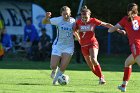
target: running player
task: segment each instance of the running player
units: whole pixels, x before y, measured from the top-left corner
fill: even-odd
[[[74,46],[73,31],[72,26],[73,28],[73,24],[75,21],[75,19],[69,16],[71,16],[71,11],[69,7],[67,6],[63,6],[60,11],[60,12],[62,16],[58,17],[55,17],[50,19],[51,15],[51,12],[47,12],[46,15],[45,20],[44,18],[43,23],[50,23],[57,26],[58,29],[57,36],[54,42],[53,43],[52,48],[51,61],[50,66],[52,70],[51,77],[52,79],[53,77],[53,82],[54,86],[57,82],[58,75],[59,76],[64,73],[65,70],[70,61],[71,57],[73,54],[74,50]],[[60,63],[58,70],[56,71],[57,68],[59,63],[57,62],[61,62]]]
[[[132,53],[129,55],[125,61],[124,73],[123,80],[122,84],[119,87],[118,85],[118,89],[122,91],[123,92],[127,91],[126,90],[126,87],[128,83],[128,81],[130,78],[130,77],[132,70],[132,65],[136,62],[140,67],[140,17],[138,15],[138,5],[134,3],[130,3],[127,8],[127,16],[125,16],[121,19],[119,23],[118,23],[113,27],[108,30],[108,32],[113,32],[117,30],[121,33],[124,33],[125,35],[125,31],[123,30],[118,30],[118,29],[123,27],[126,31],[129,41],[130,48]]]
[[[82,10],[81,8],[81,18],[77,20],[75,25],[74,27],[75,33],[74,33],[78,40],[81,46],[82,53],[88,65],[94,74],[98,77],[99,77],[99,84],[105,84],[106,82],[104,78],[104,74],[103,76],[102,72],[99,62],[98,63],[97,58],[99,47],[97,39],[96,41],[95,33],[94,31],[95,27],[100,25],[108,28],[113,27],[111,24],[103,22],[95,18],[90,18],[91,12],[86,6],[83,6]]]

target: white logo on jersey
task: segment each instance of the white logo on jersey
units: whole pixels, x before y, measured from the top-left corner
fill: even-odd
[[[80,26],[80,30],[83,31],[90,31],[90,25],[82,26],[84,25]]]
[[[95,27],[95,25],[81,25],[80,28],[80,32],[93,31]]]

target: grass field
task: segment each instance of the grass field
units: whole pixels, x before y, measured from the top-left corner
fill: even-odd
[[[64,86],[53,86],[52,84],[52,80],[50,76],[51,71],[49,67],[49,61],[47,62],[41,62],[21,61],[9,61],[5,60],[0,62],[0,93],[121,93],[118,89],[117,91],[117,86],[122,82],[123,70],[123,66],[126,56],[100,56],[99,60],[105,76],[107,83],[106,85],[98,85],[98,78],[94,75],[92,73],[89,69],[86,64],[76,64],[73,59],[66,71],[65,74],[69,75],[70,79],[70,83],[68,85]],[[130,80],[128,85],[127,92],[125,93],[140,93],[140,72],[139,74],[140,69],[137,65],[133,65],[133,72]]]

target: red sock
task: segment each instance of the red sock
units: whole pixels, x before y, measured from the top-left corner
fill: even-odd
[[[100,78],[103,78],[102,71],[100,65],[95,65],[97,66],[93,66],[95,67],[95,71],[96,75]]]
[[[124,70],[124,74],[123,81],[127,81],[131,78],[130,77],[132,71],[132,68],[128,67],[125,67]]]

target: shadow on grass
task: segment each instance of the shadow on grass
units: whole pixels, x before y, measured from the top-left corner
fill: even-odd
[[[24,60],[25,61],[19,61],[13,60],[15,61],[10,60],[12,61],[8,60],[3,60],[5,61],[0,61],[0,69],[28,69],[37,70],[35,69],[42,70],[50,70],[50,62],[48,61],[44,62],[40,62],[36,61],[36,62]],[[112,55],[114,56],[100,56],[98,59],[103,71],[120,71],[122,72],[124,68],[124,63],[126,56],[116,55],[118,56],[114,55],[116,56]],[[75,61],[75,59],[72,59],[70,64],[69,64],[67,69],[70,70],[86,71],[90,71],[90,70],[86,63],[82,64],[77,64]],[[133,67],[133,71],[138,72],[140,72],[140,67],[139,69],[138,65],[134,65]]]
[[[39,84],[27,83],[19,83],[15,85],[47,85],[45,84]]]

